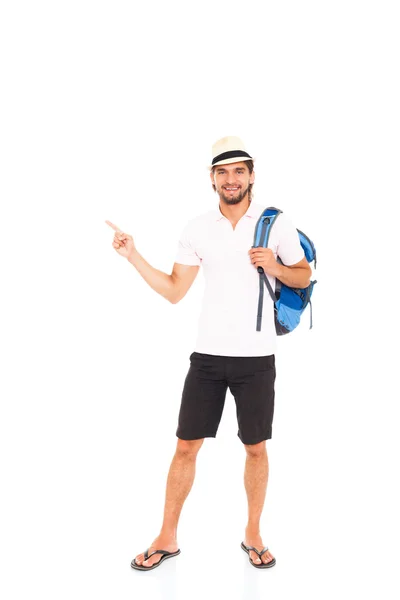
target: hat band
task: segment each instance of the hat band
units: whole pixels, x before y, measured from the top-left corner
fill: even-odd
[[[213,159],[212,161],[212,165],[219,161],[235,157],[244,157],[248,158],[252,160],[252,158],[247,152],[240,150],[236,150],[234,151],[230,151],[220,154]]]

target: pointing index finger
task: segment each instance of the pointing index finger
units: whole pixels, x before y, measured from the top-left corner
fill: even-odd
[[[117,226],[110,222],[111,221],[106,220],[105,222],[112,228],[117,232],[121,232],[122,234],[122,230],[120,230]]]

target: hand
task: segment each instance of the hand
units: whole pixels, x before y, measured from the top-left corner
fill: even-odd
[[[250,260],[256,267],[261,266],[266,274],[277,277],[279,270],[279,264],[276,260],[274,256],[273,251],[269,248],[259,247],[249,249]]]
[[[114,239],[112,245],[118,253],[122,256],[128,259],[134,253],[136,249],[133,240],[132,236],[122,232],[118,227],[109,221],[105,221],[115,232]]]

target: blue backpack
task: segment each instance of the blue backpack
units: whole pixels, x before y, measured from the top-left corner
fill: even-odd
[[[292,288],[287,286],[276,278],[276,284],[275,295],[262,267],[260,265],[257,269],[259,273],[259,283],[260,287],[256,330],[261,332],[262,308],[263,304],[264,282],[267,287],[274,304],[275,326],[277,335],[283,335],[292,331],[296,328],[300,321],[301,316],[309,302],[310,305],[310,330],[312,327],[312,312],[311,297],[316,280],[310,282],[309,286],[305,288]],[[267,248],[271,229],[282,211],[273,207],[269,207],[264,210],[256,224],[255,230],[254,243],[253,247],[263,247]],[[314,267],[316,267],[316,251],[313,243],[304,233],[297,229],[299,235],[300,243],[303,249],[308,262],[314,261]],[[284,264],[278,256],[277,260],[280,264]]]

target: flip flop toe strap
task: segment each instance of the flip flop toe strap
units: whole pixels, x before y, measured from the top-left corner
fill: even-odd
[[[268,547],[265,547],[262,551],[258,551],[256,548],[249,546],[245,546],[246,550],[248,551],[252,551],[256,552],[259,556],[261,559],[262,554],[264,554],[268,549]]]
[[[152,556],[159,553],[163,555],[168,555],[172,553],[170,552],[165,550],[161,550],[163,549],[156,550],[149,555],[148,552],[149,548],[145,550],[144,555],[144,559],[145,561]]]

